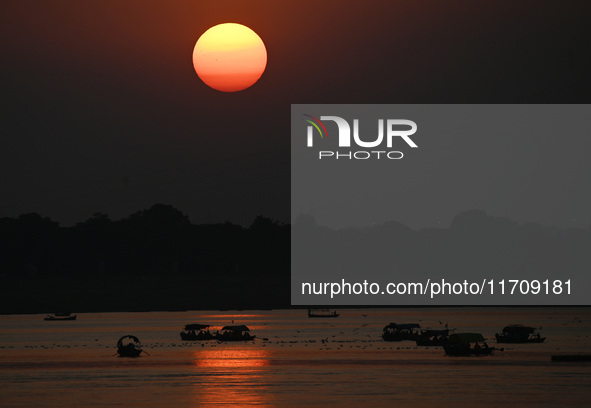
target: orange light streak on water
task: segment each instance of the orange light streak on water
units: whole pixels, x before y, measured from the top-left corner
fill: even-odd
[[[235,344],[222,349],[206,349],[198,350],[193,353],[196,372],[207,372],[206,380],[195,384],[192,388],[192,403],[196,406],[209,405],[209,404],[233,406],[271,406],[269,393],[266,386],[268,373],[263,370],[270,365],[269,354],[266,349],[252,348],[252,344]]]
[[[199,350],[194,353],[195,357],[194,365],[198,367],[237,368],[253,368],[270,366],[269,353],[265,350],[255,349],[231,348],[229,349],[209,349]]]

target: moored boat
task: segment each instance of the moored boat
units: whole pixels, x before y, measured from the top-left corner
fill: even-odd
[[[187,324],[184,329],[180,334],[182,340],[189,341],[212,340],[216,337],[208,330],[211,325],[202,324]]]
[[[539,332],[536,332],[536,328],[525,326],[521,324],[513,324],[504,327],[501,333],[496,333],[495,335],[497,343],[541,343],[545,341],[545,337],[541,337]]]
[[[250,330],[247,326],[243,325],[233,325],[229,326],[225,326],[222,328],[222,332],[216,335],[216,339],[223,341],[246,341],[253,340],[257,336],[250,335]]]
[[[335,311],[331,311],[328,309],[308,309],[308,317],[311,318],[335,318],[339,316],[339,315],[340,314]]]
[[[419,329],[420,325],[416,323],[409,323],[403,324],[391,323],[384,327],[382,333],[382,339],[385,341],[401,341],[405,340],[416,341],[419,337],[420,333],[414,329]]]
[[[69,313],[56,313],[52,315],[48,315],[43,319],[46,321],[71,321],[76,320],[77,316],[76,315],[72,315]]]
[[[551,361],[558,362],[591,362],[591,355],[587,354],[575,354],[571,355],[552,355],[551,357]]]
[[[449,341],[449,329],[440,329],[436,330],[430,329],[422,330],[419,335],[416,339],[416,344],[419,346],[442,346]]]
[[[492,355],[495,350],[504,350],[488,346],[482,334],[478,333],[457,333],[449,336],[449,341],[443,345],[446,355],[451,356],[485,356]],[[481,347],[480,343],[484,343]]]

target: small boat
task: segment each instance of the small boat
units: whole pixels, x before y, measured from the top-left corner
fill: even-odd
[[[502,351],[504,350],[493,347],[489,347],[486,343],[484,337],[479,333],[457,333],[449,336],[449,341],[443,345],[446,355],[451,356],[485,356],[492,355],[496,349]],[[482,346],[478,343],[483,342]]]
[[[69,313],[56,313],[52,315],[48,315],[43,319],[46,321],[71,321],[76,320],[77,315],[72,315]]]
[[[504,327],[501,334],[497,333],[495,335],[497,343],[541,343],[545,341],[545,337],[541,337],[539,332],[536,332],[536,328],[525,326],[521,324],[512,324]]]
[[[551,357],[551,361],[558,362],[591,362],[591,355],[587,354],[578,354],[574,355],[552,355]]]
[[[308,317],[311,318],[335,318],[339,316],[339,315],[340,314],[335,311],[331,311],[328,309],[310,309],[309,307],[308,312]]]
[[[449,341],[449,329],[440,329],[436,330],[430,329],[422,330],[419,335],[416,339],[416,346],[442,346]]]
[[[208,329],[211,325],[201,324],[187,324],[184,329],[180,334],[182,340],[189,341],[212,340],[216,338]]]
[[[222,333],[218,333],[215,337],[221,341],[248,341],[253,340],[257,336],[250,335],[248,326],[242,325],[233,325],[231,326],[224,326],[222,329]]]
[[[117,354],[121,357],[139,357],[142,352],[141,344],[139,340],[136,336],[131,335],[127,335],[120,338],[117,343]]]
[[[401,341],[406,340],[415,341],[419,338],[420,334],[419,332],[414,330],[420,328],[420,325],[416,323],[399,324],[395,323],[391,323],[384,327],[382,333],[382,337],[384,341]]]

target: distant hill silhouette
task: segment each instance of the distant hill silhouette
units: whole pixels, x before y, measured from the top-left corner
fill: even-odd
[[[312,217],[305,215],[298,217],[292,227],[294,240],[299,249],[292,257],[293,270],[303,274],[308,273],[313,282],[334,281],[325,277],[324,271],[337,271],[340,278],[356,281],[375,278],[379,271],[392,282],[413,282],[418,277],[468,279],[475,277],[502,277],[506,279],[543,279],[547,278],[585,276],[591,269],[591,228],[584,229],[547,227],[533,223],[520,224],[507,218],[490,216],[481,210],[467,210],[456,215],[448,228],[427,228],[415,230],[394,221],[369,227],[355,227],[340,229],[332,229],[318,225]]]

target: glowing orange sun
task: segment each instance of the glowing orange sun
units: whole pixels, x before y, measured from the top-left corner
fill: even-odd
[[[241,91],[253,85],[261,76],[265,69],[267,61],[267,54],[265,46],[260,37],[252,30],[246,26],[234,23],[225,23],[214,26],[201,35],[196,44],[193,53],[193,64],[196,72],[203,82],[212,88],[225,92]]]

